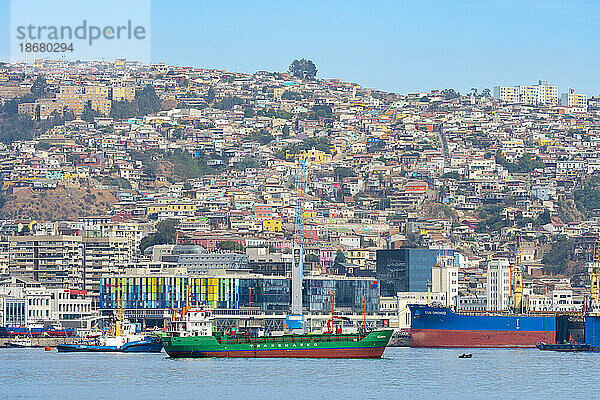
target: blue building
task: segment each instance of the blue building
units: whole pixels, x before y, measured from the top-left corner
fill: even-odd
[[[401,248],[390,250],[377,250],[376,259],[376,273],[381,285],[381,295],[388,297],[395,296],[397,292],[423,292],[427,291],[427,284],[432,280],[432,269],[436,263],[440,251],[436,249],[418,248]],[[445,253],[450,256],[454,255],[453,250],[449,250]]]

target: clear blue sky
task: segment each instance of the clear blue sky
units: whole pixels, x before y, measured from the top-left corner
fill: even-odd
[[[319,77],[340,79],[357,82],[365,86],[401,93],[451,87],[464,92],[472,87],[485,88],[500,84],[526,84],[542,79],[558,84],[561,92],[570,87],[591,95],[600,95],[598,68],[600,61],[600,0],[500,0],[496,1],[472,0],[436,1],[432,0],[346,1],[301,1],[225,0],[221,1],[187,0],[164,1],[152,0],[152,61],[180,65],[190,65],[246,72],[261,70],[284,71],[293,59],[302,57],[313,59],[319,70]],[[9,59],[9,0],[0,0],[0,60]],[[53,0],[59,8],[61,0]]]

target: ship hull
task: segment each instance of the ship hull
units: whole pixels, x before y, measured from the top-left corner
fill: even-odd
[[[150,340],[146,340],[126,343],[126,344],[120,347],[114,346],[90,345],[80,344],[64,344],[56,346],[58,352],[111,352],[134,353],[157,353],[162,351],[162,342],[152,339]]]
[[[540,343],[554,343],[555,331],[507,331],[485,330],[452,330],[430,329],[413,329],[411,332],[411,347],[436,348],[436,347],[459,348],[516,348],[520,347],[525,348],[531,348]]]
[[[411,347],[437,348],[441,347],[454,348],[532,348],[542,342],[554,345],[556,338],[556,320],[554,316],[508,315],[466,315],[453,313],[449,308],[439,308],[417,305],[410,305],[411,313]]]
[[[201,337],[163,337],[163,345],[168,355],[173,358],[317,358],[345,358],[370,359],[381,358],[391,336],[392,330],[372,332],[362,338],[348,339],[342,335],[323,336],[316,338],[311,335],[306,335],[265,338],[227,338],[220,340],[213,336]]]
[[[237,351],[172,351],[168,352],[169,356],[173,358],[274,358],[349,358],[366,359],[381,358],[386,347],[381,348],[371,348],[359,349],[355,348],[343,349],[339,348],[329,349],[287,350],[262,350],[255,353],[253,350]]]

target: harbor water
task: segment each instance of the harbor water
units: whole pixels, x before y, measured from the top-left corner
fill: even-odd
[[[164,353],[152,354],[58,353],[35,349],[0,349],[0,399],[49,399],[64,398],[93,399],[116,398],[139,399],[327,399],[416,399],[442,398],[446,399],[565,398],[600,398],[600,392],[596,384],[600,379],[600,354],[543,352],[535,349],[431,349],[387,348],[381,360],[272,359],[169,359]],[[474,354],[471,359],[458,359],[464,351]]]

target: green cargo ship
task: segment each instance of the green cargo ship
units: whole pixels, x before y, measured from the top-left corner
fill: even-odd
[[[174,318],[171,324],[171,330],[162,337],[163,347],[169,356],[175,358],[194,358],[217,357],[248,358],[381,358],[384,351],[392,335],[393,330],[386,330],[349,334],[305,334],[272,336],[228,335],[212,332],[212,311],[201,309],[190,309],[178,318]]]

